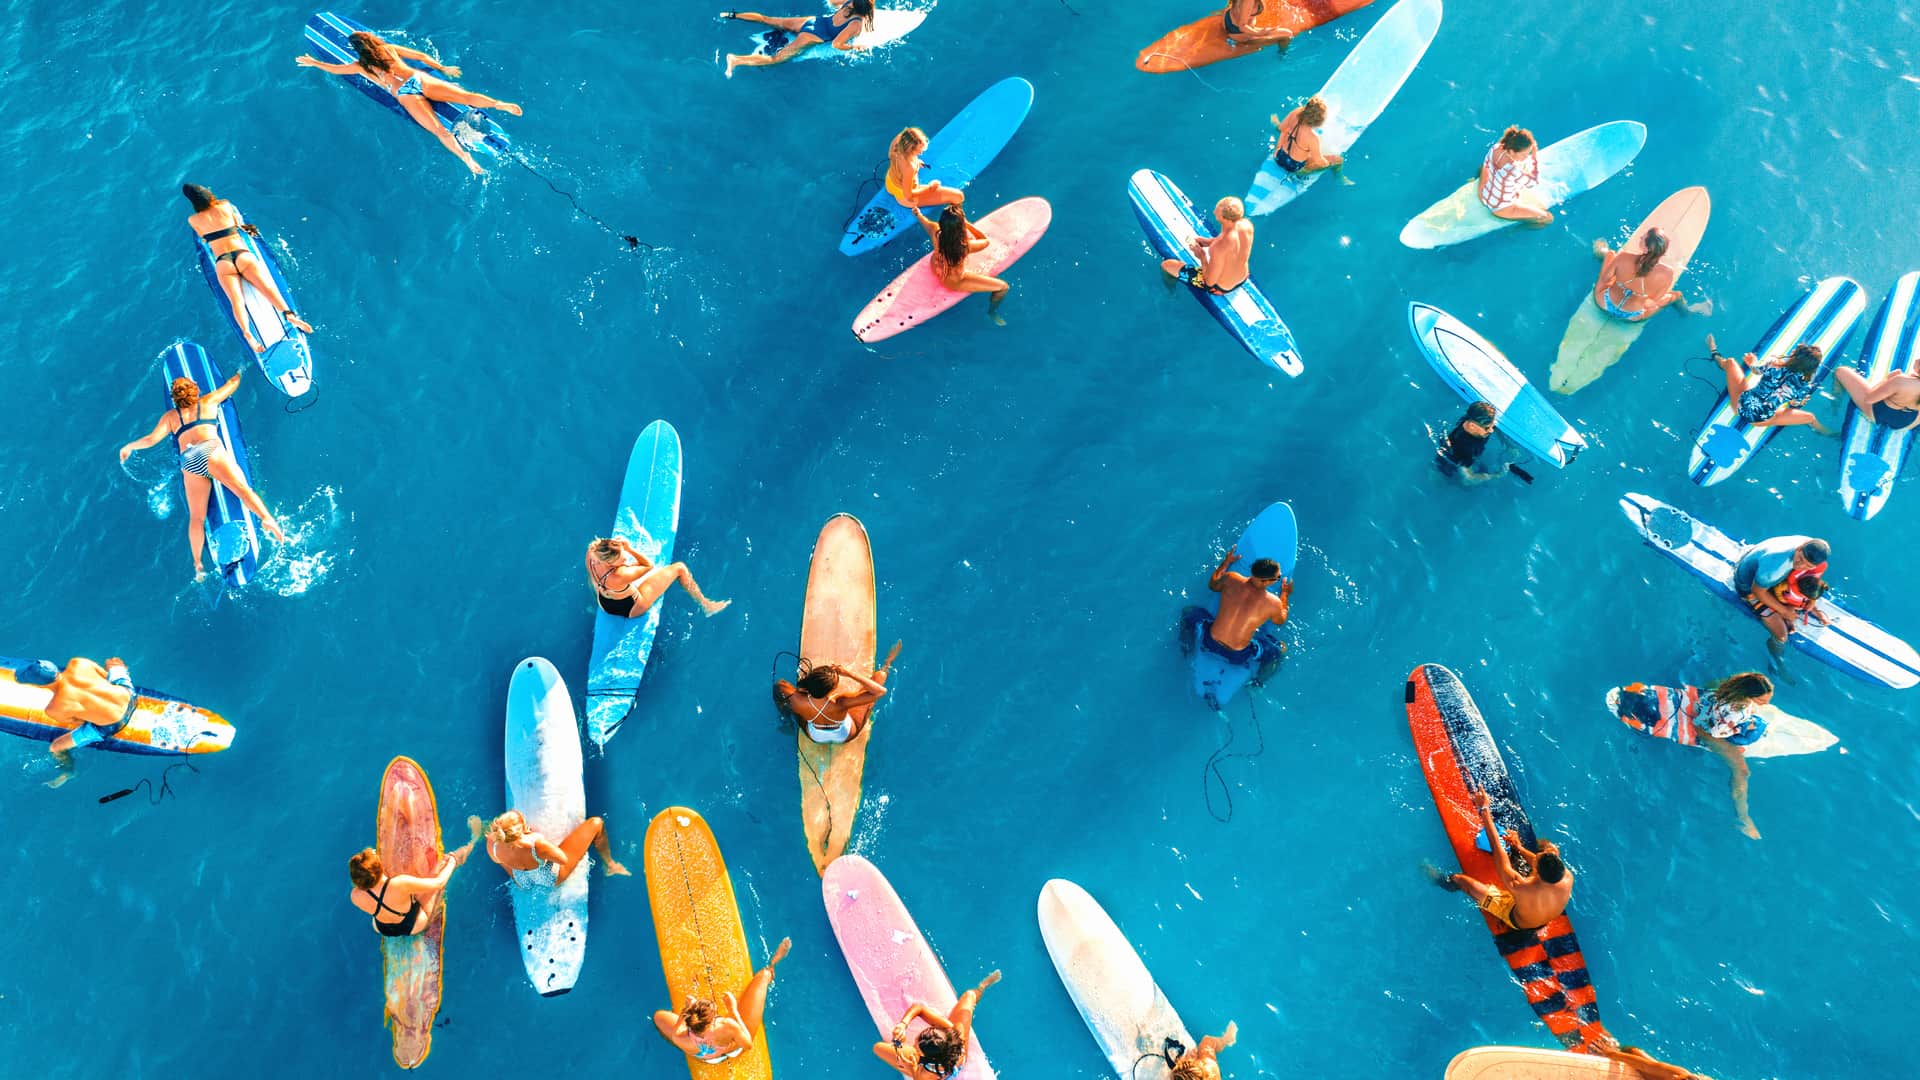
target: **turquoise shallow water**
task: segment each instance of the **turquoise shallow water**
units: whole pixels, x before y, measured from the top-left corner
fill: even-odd
[[[1231,1076],[1433,1076],[1464,1045],[1548,1042],[1469,909],[1421,883],[1418,863],[1448,854],[1406,733],[1400,681],[1422,660],[1460,670],[1502,744],[1538,827],[1563,839],[1581,881],[1573,913],[1611,1030],[1720,1078],[1896,1075],[1916,975],[1913,700],[1795,658],[1781,704],[1840,733],[1846,752],[1755,765],[1756,844],[1735,833],[1717,761],[1633,737],[1601,709],[1604,689],[1630,679],[1701,681],[1764,662],[1758,630],[1636,541],[1613,503],[1627,489],[1672,501],[1739,536],[1807,530],[1830,538],[1842,588],[1897,634],[1920,635],[1908,574],[1920,489],[1863,526],[1839,512],[1834,442],[1791,431],[1732,483],[1701,492],[1684,480],[1685,444],[1713,394],[1679,370],[1704,329],[1746,345],[1813,279],[1845,272],[1877,299],[1914,261],[1911,198],[1920,106],[1913,3],[1453,6],[1428,57],[1334,182],[1261,224],[1256,269],[1302,343],[1307,375],[1274,384],[1187,298],[1163,290],[1125,198],[1126,175],[1151,165],[1201,200],[1244,190],[1272,112],[1316,88],[1378,13],[1369,9],[1269,54],[1174,77],[1136,74],[1134,51],[1197,9],[1105,0],[1014,6],[950,0],[882,62],[719,74],[712,60],[743,32],[653,5],[389,5],[360,12],[465,66],[467,84],[524,102],[516,142],[590,210],[665,249],[637,260],[518,169],[479,184],[421,134],[293,61],[306,10],[275,4],[94,4],[9,3],[0,86],[10,268],[0,279],[0,325],[16,404],[0,452],[0,547],[15,569],[0,647],[17,655],[126,655],[139,678],[220,710],[240,726],[234,750],[174,776],[177,800],[93,802],[157,768],[97,755],[58,793],[35,745],[8,741],[0,807],[18,839],[0,858],[17,923],[0,968],[0,1049],[17,1075],[368,1075],[391,1068],[374,942],[344,902],[343,858],[369,841],[380,769],[397,752],[423,762],[448,823],[500,808],[500,720],[513,662],[545,654],[579,691],[591,627],[578,550],[606,522],[634,434],[661,415],[681,430],[688,464],[679,553],[732,609],[710,622],[673,597],[635,719],[588,772],[589,801],[633,855],[649,817],[674,802],[703,810],[729,856],[755,946],[792,934],[770,1031],[779,1076],[875,1076],[870,1027],[830,935],[798,828],[794,756],[762,689],[777,651],[795,647],[811,538],[833,511],[858,513],[876,547],[882,638],[907,644],[871,750],[858,848],[890,874],[958,981],[1002,967],[979,1030],[1004,1076],[1096,1077],[1103,1066],[1045,958],[1032,913],[1045,878],[1072,877],[1108,906],[1194,1029],[1241,1022]],[[210,184],[273,234],[316,338],[323,402],[291,418],[254,378],[238,396],[261,490],[299,535],[243,594],[211,610],[188,583],[181,508],[163,451],[118,471],[112,450],[153,422],[159,349],[190,336],[230,368],[239,352],[193,264],[178,182]],[[1564,474],[1464,491],[1436,482],[1426,433],[1458,413],[1405,334],[1406,300],[1435,302],[1482,330],[1538,380],[1593,268],[1586,249],[1693,182],[1712,188],[1716,215],[1687,280],[1719,306],[1711,320],[1661,319],[1617,369],[1562,407],[1594,445]],[[850,318],[917,251],[906,241],[858,262],[833,253],[842,219],[899,125],[935,125],[1005,74],[1035,82],[1032,119],[971,192],[978,207],[1040,193],[1057,209],[1052,231],[1017,268],[1002,330],[974,304],[872,352],[848,339]],[[445,1005],[428,1070],[559,1069],[683,1076],[645,1016],[665,999],[642,882],[595,882],[588,967],[573,995],[541,1001],[525,985],[504,896],[478,863],[452,886]],[[1258,699],[1266,752],[1223,764],[1236,811],[1227,825],[1207,813],[1200,770],[1230,729],[1190,698],[1171,629],[1224,543],[1274,498],[1295,506],[1304,539],[1288,670]],[[1520,119],[1547,138],[1616,117],[1651,124],[1641,160],[1546,229],[1421,256],[1394,242],[1403,221],[1460,181],[1497,129]],[[1244,699],[1231,708],[1241,749],[1253,742]]]

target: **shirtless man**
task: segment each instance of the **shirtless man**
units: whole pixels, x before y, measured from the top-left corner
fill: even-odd
[[[1561,858],[1557,844],[1542,840],[1538,852],[1526,849],[1516,830],[1507,830],[1503,838],[1493,819],[1490,799],[1484,790],[1475,790],[1472,795],[1494,855],[1498,883],[1483,883],[1461,872],[1434,879],[1441,887],[1466,893],[1482,911],[1516,930],[1529,931],[1539,929],[1563,913],[1569,901],[1573,884],[1573,874]],[[1507,850],[1509,846],[1520,854],[1533,869],[1524,877],[1515,867]]]
[[[1290,42],[1294,35],[1293,31],[1285,28],[1263,29],[1252,25],[1255,20],[1265,13],[1266,0],[1231,0],[1221,14],[1225,35],[1230,44],[1236,47],[1250,45],[1256,48],[1269,44]]]
[[[53,722],[77,721],[79,726],[53,740],[49,748],[60,773],[45,786],[59,788],[73,776],[72,750],[94,745],[118,734],[132,720],[139,702],[124,661],[116,657],[107,659],[105,667],[85,658],[74,657],[63,671],[57,671],[48,663],[39,660],[16,671],[16,682],[52,687],[52,697],[43,712]]]
[[[1218,615],[1198,606],[1189,607],[1183,615],[1183,641],[1193,641],[1198,630],[1199,645],[1235,664],[1259,667],[1253,681],[1257,684],[1264,681],[1277,666],[1284,653],[1284,644],[1270,633],[1261,632],[1270,624],[1276,627],[1286,624],[1294,582],[1283,578],[1278,563],[1265,557],[1252,562],[1247,575],[1229,569],[1238,558],[1237,547],[1230,549],[1210,576],[1209,589],[1220,594]],[[1278,596],[1268,591],[1277,580],[1281,585]]]
[[[1857,407],[1874,422],[1896,431],[1912,428],[1920,421],[1920,377],[1905,371],[1896,370],[1871,383],[1852,367],[1840,366],[1834,370],[1834,379],[1847,393]]]
[[[1193,287],[1218,295],[1224,295],[1243,284],[1249,277],[1249,263],[1254,235],[1254,225],[1246,218],[1243,202],[1238,198],[1230,196],[1220,199],[1213,211],[1221,227],[1218,236],[1194,238],[1191,248],[1200,265],[1196,268],[1179,259],[1166,259],[1161,263],[1164,272]]]

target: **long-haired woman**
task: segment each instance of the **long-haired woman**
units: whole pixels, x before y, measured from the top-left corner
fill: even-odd
[[[968,269],[967,263],[970,256],[983,252],[991,245],[987,235],[969,220],[963,207],[957,204],[944,207],[937,221],[929,218],[917,207],[912,208],[916,217],[926,232],[932,245],[931,268],[943,285],[950,289],[961,292],[990,294],[988,314],[997,325],[1006,325],[997,310],[1011,288],[1003,279]]]
[[[858,737],[868,723],[874,705],[887,694],[886,681],[903,644],[897,641],[878,670],[870,676],[832,664],[809,665],[804,659],[796,681],[776,680],[773,687],[774,702],[781,713],[792,718],[813,742],[825,744],[846,743]],[[842,679],[854,684],[854,689],[842,689]]]
[[[284,322],[304,333],[311,333],[313,328],[292,309],[279,290],[267,268],[239,235],[243,232],[257,239],[259,230],[246,222],[233,203],[218,197],[206,187],[189,183],[182,186],[182,193],[194,209],[188,220],[190,226],[212,253],[218,282],[231,307],[234,319],[255,354],[264,352],[264,346],[253,334],[241,289],[242,281],[250,283],[266,297]]]
[[[298,64],[337,75],[365,77],[389,92],[412,119],[433,135],[478,176],[485,171],[433,111],[431,101],[441,101],[481,108],[495,108],[514,116],[522,115],[520,106],[467,90],[456,84],[427,74],[409,64],[409,60],[429,66],[451,78],[460,75],[459,67],[443,64],[424,52],[389,42],[368,31],[357,31],[347,39],[357,55],[355,64],[333,64],[305,54],[295,59]]]
[[[1593,291],[1593,303],[1613,319],[1633,322],[1643,321],[1671,304],[1679,303],[1683,313],[1688,311],[1683,295],[1672,288],[1676,276],[1674,269],[1662,263],[1670,245],[1668,237],[1657,227],[1650,227],[1640,237],[1637,252],[1629,244],[1614,252],[1603,240],[1596,240],[1593,249],[1597,257],[1605,260]]]
[[[1536,192],[1540,179],[1537,145],[1531,131],[1517,126],[1509,126],[1488,151],[1479,171],[1479,198],[1496,217],[1544,225],[1552,221],[1553,216]]]
[[[771,55],[729,54],[726,58],[726,75],[730,78],[736,68],[742,66],[767,66],[787,62],[809,47],[825,43],[840,51],[856,51],[866,48],[856,42],[860,34],[873,28],[875,11],[873,0],[845,0],[833,12],[811,16],[776,17],[745,11],[722,12],[720,17],[759,23],[785,31],[792,35],[787,43]]]

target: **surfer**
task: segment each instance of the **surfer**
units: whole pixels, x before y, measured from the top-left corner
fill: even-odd
[[[111,656],[103,666],[89,659],[74,656],[63,670],[45,661],[35,661],[16,670],[13,680],[24,684],[51,687],[52,697],[41,711],[51,722],[76,724],[72,729],[53,740],[49,749],[59,773],[45,785],[57,789],[73,777],[72,750],[95,745],[118,735],[133,720],[139,701],[124,660]]]
[[[479,835],[476,830],[473,839],[460,848],[444,854],[433,877],[425,878],[409,875],[388,875],[377,852],[371,846],[353,855],[349,862],[350,879],[355,887],[350,894],[350,901],[357,908],[370,916],[374,931],[384,937],[407,937],[422,933],[431,922],[440,899],[455,869],[464,863]]]
[[[585,862],[589,847],[597,848],[603,860],[605,874],[613,876],[629,876],[629,871],[613,857],[603,819],[594,816],[577,825],[557,844],[532,829],[520,811],[508,810],[488,823],[476,816],[468,818],[470,828],[476,836],[484,833],[487,839],[486,851],[490,859],[503,868],[516,884],[532,887],[557,887]]]
[[[264,352],[265,346],[254,334],[241,289],[241,281],[252,284],[271,304],[284,323],[305,333],[313,333],[313,328],[290,307],[262,262],[239,236],[241,232],[258,239],[258,229],[244,221],[236,207],[200,185],[183,184],[181,191],[195,209],[187,221],[195,234],[208,245],[213,258],[217,281],[230,305],[235,322],[240,328],[248,345],[257,354]]]
[[[1769,648],[1776,658],[1782,656],[1783,646],[1801,613],[1775,593],[1776,586],[1825,575],[1831,550],[1825,541],[1798,535],[1772,537],[1744,548],[1737,558],[1733,581],[1735,594],[1751,605],[1771,633]]]
[[[1735,674],[1708,689],[1701,701],[1702,711],[1692,722],[1698,742],[1722,757],[1731,771],[1731,797],[1742,834],[1760,840],[1760,834],[1750,817],[1748,802],[1749,767],[1745,751],[1767,732],[1767,720],[1758,710],[1771,703],[1776,687],[1766,675],[1754,671]],[[1660,694],[1644,684],[1637,683],[1622,688],[1616,708],[1621,718],[1649,731],[1668,721],[1661,715]],[[1670,701],[1685,701],[1686,695],[1675,692],[1666,695]]]
[[[1469,406],[1465,414],[1447,435],[1444,442],[1436,451],[1435,464],[1441,473],[1455,477],[1467,485],[1478,484],[1510,473],[1530,484],[1533,477],[1513,463],[1495,462],[1500,468],[1489,471],[1483,459],[1491,438],[1496,430],[1498,411],[1490,402],[1476,401]]]
[[[730,600],[711,600],[706,597],[684,563],[679,561],[657,567],[626,540],[618,538],[597,538],[590,542],[585,558],[586,568],[600,608],[610,615],[628,618],[642,617],[677,582],[711,617],[730,605]]]
[[[1198,642],[1199,646],[1237,666],[1258,668],[1253,681],[1257,686],[1269,678],[1284,656],[1285,645],[1269,627],[1283,626],[1288,618],[1294,581],[1284,578],[1279,563],[1264,557],[1253,561],[1246,575],[1230,569],[1239,556],[1236,547],[1230,548],[1209,578],[1209,590],[1220,594],[1218,615],[1200,606],[1189,606],[1182,615],[1182,642]],[[1269,591],[1277,581],[1281,586],[1277,595]]]
[[[1640,236],[1638,252],[1629,244],[1616,251],[1602,239],[1594,240],[1593,253],[1604,262],[1591,297],[1595,306],[1612,318],[1630,322],[1644,321],[1673,303],[1684,313],[1711,314],[1711,302],[1705,302],[1697,309],[1686,304],[1684,296],[1672,287],[1676,277],[1674,269],[1660,262],[1669,249],[1669,238],[1657,227],[1650,227]]]
[[[1164,272],[1194,288],[1222,297],[1247,281],[1255,227],[1246,217],[1243,203],[1238,197],[1227,196],[1219,200],[1213,211],[1221,231],[1213,237],[1196,236],[1189,247],[1200,265],[1192,266],[1179,259],[1164,259],[1161,265]]]
[[[971,1038],[971,1025],[978,1001],[983,992],[1001,979],[1001,971],[995,970],[987,975],[977,986],[961,994],[954,1006],[943,1015],[924,1003],[912,1003],[891,1030],[890,1041],[874,1044],[874,1054],[902,1075],[917,1080],[953,1078],[965,1062]],[[909,1026],[916,1018],[925,1025],[910,1045],[906,1042]]]
[[[929,139],[925,132],[917,127],[906,127],[892,141],[889,148],[889,166],[884,183],[887,191],[904,207],[927,207],[950,204],[957,205],[964,202],[964,192],[958,189],[944,187],[938,179],[921,185],[918,173],[925,166],[919,155],[928,147]]]
[[[789,953],[791,938],[783,938],[763,969],[754,974],[739,993],[725,992],[721,996],[726,1010],[724,1015],[714,1002],[689,994],[686,1003],[678,1013],[660,1009],[654,1012],[653,1021],[660,1035],[690,1057],[709,1065],[721,1064],[741,1055],[754,1045],[756,1031],[763,1027],[766,1002],[776,965]]]
[[[726,56],[726,74],[729,79],[738,66],[766,66],[787,62],[811,46],[825,43],[840,51],[857,51],[865,49],[855,41],[861,33],[873,29],[875,9],[872,0],[845,0],[833,12],[814,16],[772,17],[753,12],[721,12],[720,18],[757,22],[791,34],[788,41],[771,55],[749,54],[730,54]]]
[[[904,642],[896,641],[881,667],[870,676],[833,664],[810,665],[803,657],[797,681],[776,680],[773,687],[774,702],[782,714],[793,719],[813,742],[824,744],[847,743],[859,736],[869,722],[873,706],[888,693],[885,683]],[[843,676],[859,688],[850,692],[840,691],[840,681]]]
[[[1259,47],[1276,43],[1289,43],[1295,34],[1292,30],[1283,28],[1261,29],[1252,25],[1265,11],[1265,0],[1232,0],[1221,13],[1222,25],[1228,43],[1233,47],[1248,46]]]
[[[522,115],[521,106],[469,91],[456,84],[428,74],[408,64],[410,60],[429,66],[452,79],[461,75],[458,66],[446,65],[424,52],[389,42],[370,31],[357,31],[347,38],[357,57],[356,63],[342,64],[325,62],[307,54],[296,58],[296,63],[335,75],[363,77],[386,90],[408,116],[434,136],[477,176],[486,173],[438,116],[431,102],[446,102],[478,108],[495,108],[514,116]]]
[[[1794,346],[1787,356],[1760,364],[1750,351],[1737,360],[1719,353],[1713,335],[1709,334],[1706,339],[1710,357],[1724,372],[1729,400],[1734,402],[1738,418],[1747,425],[1757,427],[1781,427],[1805,424],[1822,434],[1830,434],[1813,413],[1802,408],[1814,394],[1814,381],[1825,355],[1820,346],[1804,343]]]
[[[1540,178],[1537,145],[1531,131],[1510,125],[1488,151],[1479,170],[1479,198],[1495,217],[1543,225],[1553,221],[1553,215],[1543,204],[1536,191]]]
[[[1221,1080],[1221,1071],[1216,1057],[1220,1050],[1233,1045],[1237,1040],[1237,1025],[1230,1021],[1220,1036],[1204,1036],[1195,1048],[1188,1050],[1169,1037],[1164,1055],[1168,1065],[1168,1080]]]
[[[991,294],[987,313],[996,325],[1005,326],[1005,319],[996,313],[1010,290],[1009,284],[995,276],[967,269],[967,261],[970,256],[986,251],[991,242],[984,232],[968,220],[963,207],[956,203],[945,206],[937,222],[927,217],[917,206],[911,208],[932,243],[930,268],[945,287],[958,292]]]
[[[148,449],[171,436],[177,452],[189,513],[187,525],[196,580],[203,576],[203,551],[206,540],[204,524],[207,503],[215,481],[239,497],[273,539],[285,543],[285,533],[244,476],[221,436],[219,406],[235,392],[245,373],[242,367],[214,391],[203,396],[195,380],[184,377],[173,380],[170,390],[175,407],[162,414],[148,435],[120,447],[119,460],[123,465],[134,451]]]
[[[1573,872],[1565,864],[1555,843],[1541,839],[1539,851],[1528,851],[1516,830],[1509,830],[1502,836],[1493,819],[1490,798],[1484,790],[1474,789],[1472,799],[1479,812],[1483,834],[1489,842],[1498,882],[1486,883],[1459,872],[1440,877],[1435,871],[1435,882],[1450,891],[1464,892],[1484,913],[1516,930],[1534,932],[1561,915],[1569,902],[1573,884]],[[1520,854],[1532,870],[1523,876],[1514,865],[1508,851],[1509,847]]]
[[[1282,119],[1278,114],[1271,114],[1270,119],[1277,129],[1273,151],[1274,162],[1283,171],[1295,177],[1343,165],[1343,155],[1324,153],[1318,128],[1328,120],[1328,107],[1322,98],[1313,96]]]
[[[1855,405],[1875,423],[1897,431],[1908,429],[1920,424],[1920,376],[1901,370],[1894,370],[1870,384],[1861,373],[1848,366],[1840,366],[1834,370],[1834,379],[1847,393]]]

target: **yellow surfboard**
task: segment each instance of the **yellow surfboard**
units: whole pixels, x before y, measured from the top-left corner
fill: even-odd
[[[442,1000],[446,898],[444,891],[424,931],[407,937],[381,937],[386,1022],[391,1027],[394,1059],[402,1069],[412,1069],[424,1062],[430,1052],[435,1017]],[[387,874],[432,877],[439,869],[444,854],[434,792],[419,764],[401,755],[392,760],[383,777],[376,826],[376,850]]]
[[[1503,1046],[1474,1047],[1458,1054],[1447,1067],[1444,1080],[1651,1080],[1651,1075],[1617,1059],[1545,1049]]]
[[[872,674],[877,641],[875,579],[870,543],[862,523],[845,513],[830,518],[818,535],[811,559],[799,653],[809,664],[831,664]],[[802,820],[808,848],[818,873],[846,850],[860,802],[865,755],[873,727],[870,719],[857,736],[843,744],[816,744],[803,729],[797,731]],[[849,680],[842,679],[842,689],[849,688]]]
[[[754,974],[742,921],[726,866],[709,825],[694,810],[675,806],[661,811],[650,824],[644,840],[643,865],[671,1007],[678,1010],[690,995],[718,1003],[726,992],[738,994]],[[773,1075],[765,1031],[755,1029],[753,1047],[730,1061],[712,1065],[687,1058],[693,1080],[769,1080]]]

